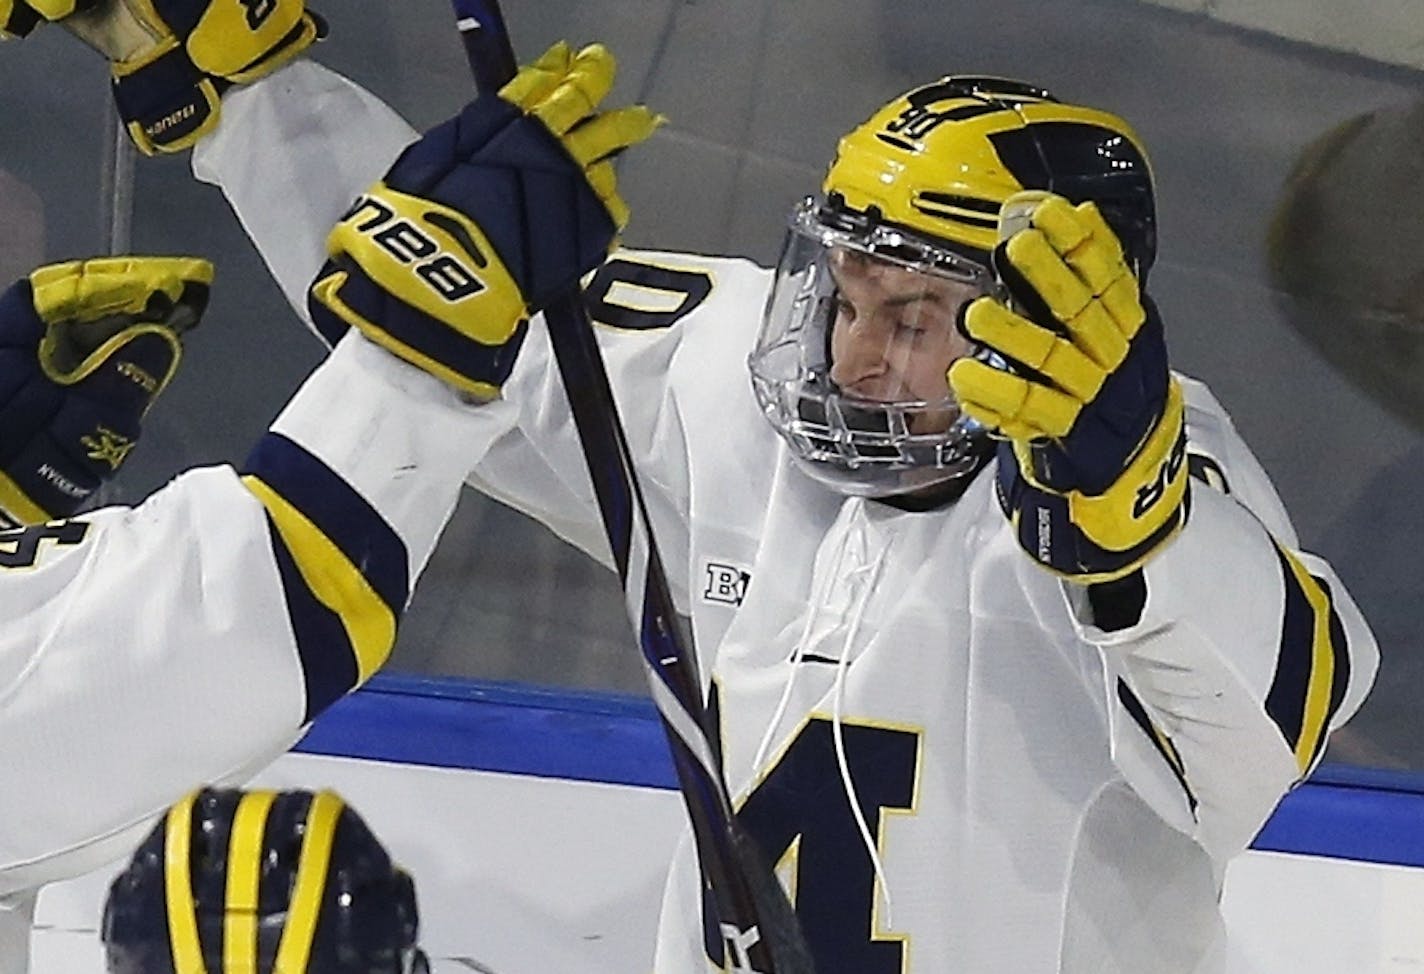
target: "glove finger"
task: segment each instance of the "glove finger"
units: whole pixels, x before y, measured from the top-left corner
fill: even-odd
[[[40,13],[46,20],[57,21],[72,15],[76,11],[77,5],[76,0],[28,0],[30,6]]]
[[[1099,294],[1127,271],[1120,243],[1093,203],[1084,203],[1074,209],[1061,197],[1053,197],[1036,207],[1032,223],[1045,234],[1050,244],[1078,274],[1094,294]]]
[[[1004,415],[981,403],[970,401],[964,401],[959,404],[963,412],[988,429],[995,431],[998,435],[1012,439],[1026,441],[1045,438],[1046,434]]]
[[[324,18],[309,10],[302,14],[297,24],[260,58],[242,69],[225,74],[226,79],[239,84],[251,83],[289,62],[310,46],[327,38],[328,26]]]
[[[567,74],[553,90],[533,105],[531,112],[543,122],[554,134],[562,135],[593,113],[598,105],[611,89],[616,72],[616,60],[611,52],[601,44],[592,44],[580,50],[574,59]]]
[[[626,227],[629,216],[629,208],[617,190],[616,173],[610,160],[592,165],[585,173],[591,187],[609,212],[611,218],[619,231]]]
[[[555,43],[531,64],[521,67],[514,78],[500,89],[499,96],[527,111],[556,88],[568,72],[572,53],[567,42],[562,40]]]
[[[30,275],[34,305],[41,318],[50,323],[73,319],[90,320],[106,315],[124,312],[134,314],[143,310],[150,294],[157,291],[165,294],[165,285],[170,289],[169,298],[174,299],[182,288],[174,282],[164,281],[162,273],[148,273],[159,269],[136,265],[133,258],[99,258],[65,262],[39,268]]]
[[[1036,228],[1017,233],[1007,244],[1006,253],[1010,262],[1042,299],[1054,317],[1066,327],[1073,342],[1098,364],[1107,370],[1115,367],[1126,353],[1127,338],[1112,317],[1095,305],[1093,293],[1050,243],[1043,231]]]
[[[1059,437],[1066,435],[1076,420],[1082,404],[1067,394],[973,359],[960,359],[950,367],[948,378],[958,402],[968,408],[991,411],[1003,419],[998,428],[1016,438]],[[1032,432],[1020,437],[1009,430],[1013,427],[1022,427]]]
[[[137,275],[149,282],[152,288],[143,305],[132,314],[139,320],[163,324],[179,335],[197,326],[207,306],[214,270],[212,263],[201,258],[185,257],[130,257],[126,258],[102,258],[88,262],[91,269],[97,267],[106,273],[127,276]]]
[[[1118,328],[1130,341],[1146,320],[1147,315],[1142,300],[1137,280],[1130,272],[1126,272],[1099,294],[1098,302],[1116,322]]]
[[[580,164],[586,167],[647,139],[666,120],[645,106],[635,105],[601,113],[573,129],[564,138],[565,147]]]
[[[269,0],[263,5],[262,18],[255,17],[252,3],[208,3],[184,41],[185,48],[194,65],[201,71],[215,76],[234,78],[245,75],[249,77],[254,60],[268,62],[269,56],[281,49],[286,60],[315,41],[316,31],[314,22],[304,16],[303,0]],[[277,64],[268,63],[263,66],[269,70]]]
[[[86,277],[137,278],[146,283],[152,290],[163,293],[176,300],[184,290],[194,285],[209,286],[213,282],[214,268],[209,260],[193,257],[138,256],[95,258],[83,262],[83,272]]]
[[[1081,402],[1088,402],[1096,395],[1107,373],[1070,342],[1014,313],[993,298],[981,297],[972,303],[965,314],[964,327],[973,339],[1001,354],[1043,375]]]
[[[1130,340],[1145,319],[1136,279],[1126,264],[1120,241],[1095,204],[1089,201],[1072,208],[1060,197],[1053,198],[1037,208],[1033,216],[1034,225],[1044,232],[1051,247],[1058,252],[1104,306],[1122,333]]]
[[[166,323],[181,332],[195,325],[205,309],[214,267],[205,259],[182,257],[114,257],[71,262],[41,268],[31,275],[35,306],[42,319],[51,325],[80,322],[96,323],[107,319],[109,334],[135,320]],[[76,339],[85,350],[93,347],[104,339],[104,329],[86,329],[90,336]]]

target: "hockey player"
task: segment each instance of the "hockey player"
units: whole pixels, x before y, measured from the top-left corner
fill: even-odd
[[[1303,551],[1270,482],[1205,386],[1168,370],[1161,320],[1144,287],[1156,253],[1152,181],[1142,144],[1124,120],[1013,81],[948,76],[898,97],[844,137],[819,193],[795,209],[776,270],[740,260],[643,251],[620,251],[586,288],[677,603],[690,614],[738,813],[782,874],[822,972],[1205,972],[1221,970],[1225,944],[1217,905],[1224,871],[1365,696],[1377,666],[1374,639],[1329,565]],[[468,116],[439,127],[406,151],[375,187],[336,184],[322,162],[392,156],[413,132],[378,146],[367,128],[339,130],[336,119],[390,115],[359,89],[311,64],[285,70],[280,89],[259,84],[224,101],[225,124],[195,149],[194,171],[221,185],[297,307],[307,296],[291,280],[316,270],[310,310],[318,330],[333,337],[349,324],[418,362],[445,318],[426,306],[377,320],[372,310],[412,285],[409,268],[368,241],[389,211],[434,235],[414,197],[447,202],[454,187],[496,177],[451,163],[450,148],[480,129]],[[487,442],[470,481],[607,561],[594,501],[547,341],[537,318],[498,397],[476,410]],[[656,952],[659,974],[725,967],[689,840],[671,869]],[[341,211],[366,190],[332,235],[302,214]]]
[[[421,202],[422,213],[439,222],[441,237],[403,236],[399,242],[423,250],[408,289],[392,281],[390,317],[414,320],[402,307],[475,309],[452,322],[448,336],[424,329],[430,356],[402,361],[353,331],[308,378],[238,470],[226,465],[188,471],[135,508],[113,507],[0,534],[0,924],[0,970],[24,971],[35,891],[46,882],[79,874],[131,850],[152,818],[197,783],[241,779],[286,749],[319,711],[367,679],[389,656],[399,618],[473,460],[483,452],[484,419],[468,400],[503,381],[529,313],[604,257],[627,213],[601,157],[646,138],[655,122],[644,108],[598,112],[612,79],[611,60],[596,51],[556,72],[526,74],[511,87],[511,100],[487,103],[469,115],[479,127],[445,151],[454,164],[471,164],[498,146],[500,168],[513,183],[557,187],[550,200],[452,189],[447,207]],[[181,297],[186,279],[205,280],[204,264],[136,265],[99,288],[71,266],[69,290],[46,291],[47,271],[17,285],[0,304],[0,335],[31,336],[28,349],[6,349],[0,373],[25,379],[23,394],[0,417],[30,416],[47,396],[64,404],[31,441],[44,450],[66,435],[66,417],[83,419],[90,387],[23,361],[66,362],[70,349],[37,353],[67,320],[121,313],[142,333],[147,318]],[[160,368],[129,354],[104,373],[144,387],[159,385]],[[554,231],[548,248],[525,231],[526,212]],[[571,138],[588,161],[580,165],[561,147]],[[463,214],[477,207],[467,193],[481,197],[482,223]]]
[[[413,880],[391,857],[357,812],[333,792],[204,789],[181,798],[159,821],[109,888],[101,929],[109,974],[198,974],[245,971],[278,974],[428,974],[430,964],[418,946],[418,913]]]

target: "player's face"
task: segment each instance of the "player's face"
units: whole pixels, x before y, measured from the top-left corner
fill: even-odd
[[[972,351],[972,344],[955,327],[960,306],[982,293],[974,283],[952,281],[874,259],[854,251],[842,249],[831,254],[831,272],[837,286],[835,318],[831,338],[831,379],[844,391],[859,398],[881,402],[914,400],[934,403],[949,398],[946,373],[951,363]],[[956,409],[923,412],[915,421],[914,433],[944,432],[954,420]]]

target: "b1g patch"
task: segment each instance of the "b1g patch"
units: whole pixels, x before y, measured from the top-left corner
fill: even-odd
[[[741,605],[751,578],[750,572],[740,566],[729,563],[704,559],[701,590],[701,597],[704,602],[736,607]]]

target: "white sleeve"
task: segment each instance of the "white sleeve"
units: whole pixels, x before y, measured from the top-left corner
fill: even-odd
[[[0,819],[0,897],[84,870],[129,849],[117,841],[196,785],[252,772],[290,745],[314,714],[368,677],[388,657],[408,595],[453,507],[469,465],[483,450],[481,427],[451,389],[352,334],[314,373],[262,439],[240,473],[229,466],[188,471],[135,508],[107,508],[75,520],[0,534]]]
[[[687,525],[689,462],[675,387],[719,374],[740,376],[765,296],[767,273],[749,262],[654,252],[619,251],[599,272],[601,303],[622,325],[595,315],[598,339],[676,602],[686,612]],[[351,81],[316,64],[298,62],[225,99],[223,125],[196,148],[193,163],[196,176],[219,186],[295,308],[305,317],[305,289],[325,258],[324,237],[352,199],[383,173],[416,134],[385,105]],[[581,448],[542,319],[535,316],[501,402],[479,409],[490,442],[470,480],[472,486],[544,523],[558,535],[611,567],[612,561]],[[670,298],[684,303],[663,314],[668,323],[649,325]],[[729,372],[705,367],[709,356]],[[745,386],[719,393],[744,397]]]
[[[419,134],[386,104],[348,79],[312,61],[300,59],[253,84],[232,88],[223,98],[221,126],[192,150],[192,172],[201,181],[218,185],[295,312],[311,326],[306,304],[307,289],[326,258],[326,236],[358,195],[384,174],[404,147]]]
[[[1189,389],[1189,450],[1221,464],[1215,476],[1192,478],[1189,519],[1181,534],[1143,568],[1147,600],[1139,621],[1129,629],[1107,633],[1095,627],[1083,590],[1069,586],[1080,634],[1103,650],[1114,700],[1113,748],[1115,760],[1133,786],[1168,821],[1193,836],[1221,861],[1246,847],[1285,793],[1318,763],[1330,734],[1357,710],[1372,684],[1379,653],[1368,625],[1328,563],[1295,549],[1295,534],[1266,475],[1213,400]],[[1232,493],[1219,490],[1222,476]]]
[[[769,272],[745,260],[646,250],[619,250],[596,272],[586,289],[595,333],[673,597],[679,611],[691,614],[691,538],[695,482],[704,493],[728,482],[733,490],[748,490],[751,477],[771,476],[769,470],[745,471],[738,432],[759,421],[745,366],[764,304]],[[469,484],[544,523],[561,537],[608,565],[612,562],[582,448],[543,321],[536,316],[504,391],[504,404],[518,409],[517,424],[504,433],[473,469]],[[689,443],[689,425],[696,425],[699,440]],[[672,313],[646,310],[676,306]]]

